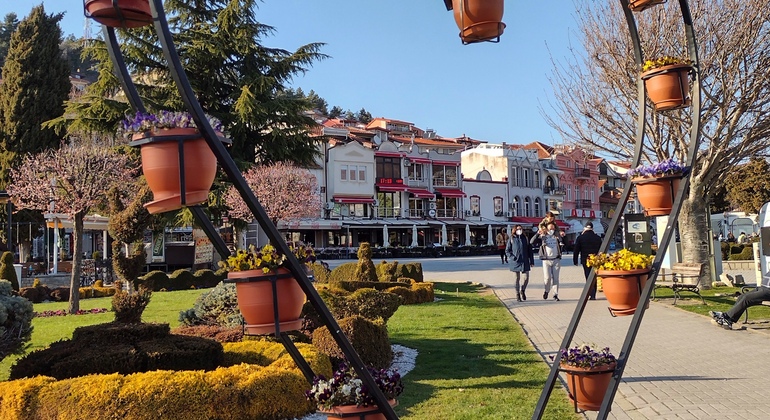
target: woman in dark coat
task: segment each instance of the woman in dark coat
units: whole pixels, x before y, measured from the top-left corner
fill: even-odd
[[[534,256],[528,239],[523,233],[522,225],[514,225],[506,245],[505,253],[508,257],[510,271],[514,273],[517,301],[526,300],[525,290],[528,284],[529,278],[529,272],[534,263]],[[523,278],[523,282],[519,281]]]

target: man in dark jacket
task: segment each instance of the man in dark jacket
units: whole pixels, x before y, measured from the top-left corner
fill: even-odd
[[[598,235],[594,233],[592,222],[586,222],[583,233],[578,236],[574,244],[573,263],[577,265],[579,256],[580,254],[580,263],[583,265],[586,281],[590,273],[590,269],[587,265],[588,256],[599,252],[602,244],[602,240]],[[594,284],[589,291],[589,300],[596,300],[596,288],[594,281]]]

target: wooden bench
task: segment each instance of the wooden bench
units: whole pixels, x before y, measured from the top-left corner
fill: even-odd
[[[697,295],[705,306],[705,301],[700,293],[700,283],[704,264],[700,263],[675,263],[670,270],[672,281],[663,281],[655,283],[655,289],[660,288],[667,288],[672,289],[674,296],[674,300],[673,304],[676,305],[676,301],[681,298],[680,292],[685,291],[691,292]],[[653,301],[655,298],[655,290],[653,290]]]
[[[741,288],[741,293],[743,294],[757,290],[757,286],[745,286]],[[749,311],[750,307],[745,310],[744,315],[744,323],[747,323],[749,319]],[[764,301],[759,305],[763,306],[767,306],[770,307],[770,301]]]

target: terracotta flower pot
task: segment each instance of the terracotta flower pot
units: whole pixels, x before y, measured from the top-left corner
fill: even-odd
[[[253,335],[274,334],[276,330],[271,277],[277,276],[276,285],[279,325],[280,331],[288,331],[300,329],[302,325],[301,313],[306,297],[303,291],[288,269],[279,268],[275,273],[264,274],[261,270],[253,270],[233,272],[228,273],[228,282],[236,283],[236,289],[238,306],[245,320],[247,333]]]
[[[653,69],[642,73],[641,77],[645,82],[646,91],[650,99],[654,104],[657,111],[670,110],[690,105],[689,90],[689,72],[692,71],[692,66],[688,64],[674,64]]]
[[[341,406],[335,406],[327,410],[318,410],[322,413],[326,414],[329,420],[342,420],[346,419],[367,420],[386,420],[386,418],[377,406],[358,407],[355,405],[343,405]],[[397,400],[389,400],[389,402],[392,407],[397,405]]]
[[[666,2],[666,0],[629,0],[629,9],[637,12],[642,11],[646,9],[655,5],[662,4]]]
[[[194,128],[160,129],[152,132],[153,140],[148,143],[140,144],[143,172],[152,191],[154,200],[144,205],[150,213],[160,213],[179,209],[182,205],[180,175],[179,142],[172,140],[164,141],[161,137],[168,136],[195,135],[200,133]],[[185,205],[189,206],[205,202],[208,198],[208,194],[216,174],[217,160],[207,143],[201,136],[190,140],[183,140]],[[132,136],[134,141],[147,137],[140,134]]]
[[[492,40],[501,37],[506,25],[502,21],[504,6],[504,0],[452,0],[454,17],[457,25],[460,30],[460,37],[463,43],[473,43]]]
[[[596,366],[593,368],[585,368],[568,366],[563,364],[559,366],[566,374],[566,380],[569,392],[570,399],[580,409],[588,411],[598,411],[601,407],[602,402],[612,376],[614,370],[617,364],[613,363],[609,365]]]
[[[110,27],[134,28],[152,24],[152,17],[149,2],[149,0],[118,0],[116,8],[111,0],[86,0],[85,3],[86,16],[92,18],[100,23]]]
[[[636,270],[598,270],[596,275],[602,279],[603,291],[609,304],[609,310],[612,316],[622,316],[633,315],[639,303],[642,289],[647,281],[650,269],[638,269]]]
[[[633,181],[636,187],[636,196],[640,203],[644,208],[645,215],[650,216],[669,215],[673,205],[674,195],[678,190],[680,181],[683,175],[678,174],[676,175],[667,176],[656,178],[634,178]]]

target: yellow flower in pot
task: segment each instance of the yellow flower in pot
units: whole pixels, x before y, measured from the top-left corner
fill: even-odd
[[[294,277],[285,266],[287,258],[272,245],[268,244],[259,249],[252,245],[246,250],[239,250],[218,265],[228,270],[227,283],[235,283],[238,306],[244,318],[246,333],[253,335],[274,334],[301,328],[302,322],[300,317],[306,295]],[[289,249],[301,263],[310,264],[316,259],[312,248],[302,246]],[[275,298],[277,306],[273,304]]]
[[[596,276],[601,279],[604,293],[610,305],[609,309],[612,316],[622,316],[634,314],[639,302],[641,291],[645,284],[654,258],[643,254],[633,252],[626,249],[611,254],[599,253],[588,257],[587,266],[596,269]]]
[[[689,93],[689,73],[693,71],[692,60],[670,56],[664,56],[656,59],[645,61],[642,70],[641,77],[644,81],[646,90],[650,99],[654,104],[657,111],[670,110],[688,106],[690,102]]]

